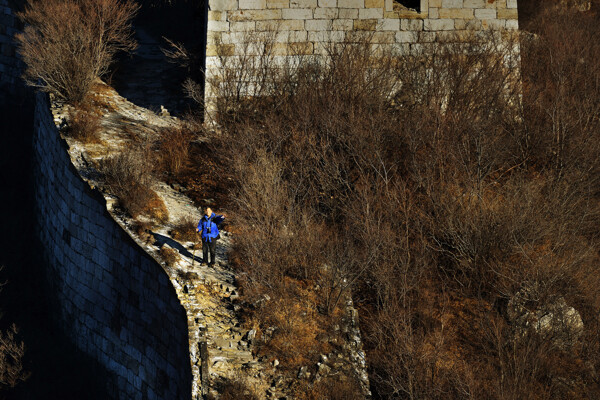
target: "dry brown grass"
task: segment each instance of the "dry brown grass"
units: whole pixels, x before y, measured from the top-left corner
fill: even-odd
[[[133,217],[145,216],[159,223],[164,223],[168,221],[169,214],[165,204],[152,188],[154,181],[154,168],[149,151],[142,148],[122,153],[102,160],[100,164],[100,169],[104,176],[106,186],[110,192],[116,196],[124,209]]]
[[[228,380],[222,384],[219,388],[219,400],[259,400],[259,398],[248,386],[241,377],[232,380]],[[209,399],[213,399],[213,397],[209,395]]]
[[[518,55],[513,37],[489,33],[451,38],[448,43],[425,44],[419,57],[391,57],[375,60],[367,43],[343,44],[331,50],[327,62],[308,62],[254,77],[262,96],[246,97],[237,76],[255,69],[222,71],[222,91],[217,114],[224,131],[218,152],[225,155],[237,185],[232,196],[238,234],[231,260],[245,273],[242,297],[257,307],[250,322],[266,335],[261,351],[291,367],[309,362],[327,340],[321,329],[334,319],[343,295],[351,291],[360,302],[362,335],[368,354],[371,382],[378,398],[441,399],[484,398],[503,399],[599,397],[600,387],[592,372],[599,365],[600,338],[595,334],[600,304],[600,280],[595,272],[600,246],[596,228],[600,220],[599,126],[600,92],[599,48],[597,15],[562,15],[550,13],[541,20],[538,39],[521,41],[524,87],[516,77]],[[531,331],[520,341],[501,307],[526,285],[536,284],[535,308],[561,296],[582,315],[588,333],[568,351],[562,351]],[[268,56],[261,65],[268,71]],[[260,301],[265,292],[272,299]]]
[[[354,380],[356,379],[343,377],[341,380],[338,375],[322,379],[314,384],[297,391],[296,397],[295,398],[299,400],[359,400],[364,399],[359,383]]]
[[[90,103],[94,107],[99,110],[102,110],[106,112],[112,112],[116,111],[116,107],[111,103],[110,99],[115,97],[119,95],[114,89],[98,79],[93,82],[90,91],[86,97],[86,101]]]
[[[171,127],[160,131],[157,144],[159,160],[165,171],[176,176],[188,162],[190,145],[195,136],[192,131],[185,127]]]
[[[68,123],[68,129],[67,131],[68,135],[83,143],[96,143],[100,142],[99,135],[98,137],[101,127],[101,117],[95,112],[91,110],[79,109],[75,109],[69,112]]]
[[[177,251],[169,247],[163,246],[160,250],[160,254],[161,256],[169,266],[173,266],[179,261],[180,257]]]
[[[247,322],[250,328],[257,329],[259,338],[258,349],[259,354],[272,358],[277,358],[281,363],[281,368],[296,371],[299,367],[313,364],[317,361],[320,354],[328,354],[332,349],[329,339],[333,337],[332,325],[339,322],[340,315],[326,316],[318,311],[323,305],[317,293],[311,288],[306,287],[306,283],[291,278],[285,277],[277,289],[262,288],[261,294],[268,294],[270,300],[259,301],[258,305]]]
[[[171,232],[171,236],[175,239],[180,241],[189,242],[200,242],[200,237],[197,231],[196,232],[198,221],[190,217],[185,218],[181,218],[176,224]]]
[[[138,215],[144,215],[161,224],[168,222],[169,217],[169,213],[167,208],[164,202],[160,197],[155,191],[150,191],[149,198],[145,204],[136,204],[136,206],[140,206]],[[128,209],[131,209],[133,203],[129,203]],[[137,202],[138,197],[134,196]],[[134,207],[135,211],[138,209]],[[143,196],[140,196],[141,199]]]
[[[155,244],[155,239],[151,231],[152,227],[152,224],[146,221],[135,220],[132,227],[137,237],[141,239],[144,243],[149,244]]]

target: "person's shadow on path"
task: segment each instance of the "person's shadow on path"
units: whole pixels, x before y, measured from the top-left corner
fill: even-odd
[[[189,258],[197,262],[202,263],[201,249],[197,250],[196,252],[200,251],[200,256],[194,256],[191,252],[178,242],[169,237],[156,233],[152,232],[153,235],[156,241],[156,245],[162,248],[163,245],[167,244],[172,248],[178,251],[181,255]]]

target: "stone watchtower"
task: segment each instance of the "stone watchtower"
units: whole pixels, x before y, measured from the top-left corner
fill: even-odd
[[[277,31],[273,53],[277,57],[288,57],[299,54],[307,55],[320,54],[325,43],[344,41],[350,32],[371,31],[371,40],[376,44],[389,46],[403,53],[409,53],[419,41],[435,41],[438,36],[448,32],[472,29],[518,30],[517,0],[208,0],[207,22],[206,77],[205,102],[210,113],[214,94],[209,81],[218,72],[223,60],[243,54],[248,48],[243,42],[250,32],[256,33]]]

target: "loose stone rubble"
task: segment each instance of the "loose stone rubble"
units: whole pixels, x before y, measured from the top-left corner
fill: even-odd
[[[582,319],[578,311],[574,308],[569,306],[562,296],[540,305],[536,295],[537,291],[537,286],[533,284],[524,287],[512,297],[508,304],[508,316],[515,329],[517,337],[525,335],[528,330],[532,329],[546,339],[551,341],[557,347],[565,350],[571,347],[579,338],[582,335],[584,327]],[[534,306],[528,306],[528,304],[534,304]]]

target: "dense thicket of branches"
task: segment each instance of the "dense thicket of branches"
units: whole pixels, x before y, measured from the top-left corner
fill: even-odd
[[[268,41],[249,40],[260,60],[247,55],[231,61],[213,84],[219,84],[218,121],[224,129],[221,146],[239,183],[234,196],[241,234],[236,237],[236,260],[247,275],[244,285],[247,298],[270,291],[285,299],[291,278],[317,289],[321,313],[333,314],[340,299],[350,288],[361,309],[361,327],[368,350],[370,376],[376,398],[444,399],[459,398],[528,399],[557,398],[598,397],[600,277],[597,272],[598,255],[600,136],[600,26],[597,16],[588,14],[569,15],[555,11],[542,15],[536,23],[539,36],[525,35],[513,44],[510,35],[488,33],[448,37],[448,43],[425,44],[417,57],[395,57],[382,51],[376,57],[366,41],[332,47],[323,61],[303,58],[275,68]],[[582,315],[585,333],[568,349],[532,330],[519,335],[507,316],[506,304],[526,287],[530,295],[527,307],[532,310],[561,297]],[[273,323],[265,312],[263,328]]]
[[[24,11],[19,14],[20,19],[27,24],[23,33],[16,36],[20,54],[27,66],[23,77],[29,85],[42,89],[70,102],[80,102],[89,91],[94,80],[106,73],[117,52],[132,50],[137,46],[132,38],[131,21],[139,7],[131,0],[28,0]]]

